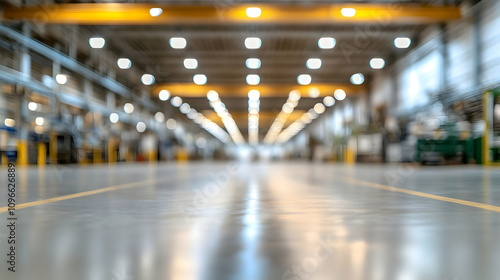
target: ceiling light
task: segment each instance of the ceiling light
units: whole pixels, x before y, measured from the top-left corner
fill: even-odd
[[[186,39],[185,39],[181,37],[174,37],[170,39],[169,42],[172,48],[177,49],[184,49],[186,47],[187,43]]]
[[[341,14],[345,17],[352,17],[356,14],[356,10],[353,8],[342,8],[341,10]]]
[[[357,74],[352,75],[350,79],[351,83],[357,85],[359,85],[363,83],[364,82],[364,78],[363,74],[359,73],[355,73]]]
[[[129,103],[126,103],[124,106],[124,111],[129,114],[133,112],[134,111],[134,107],[133,104]]]
[[[184,67],[187,69],[196,69],[198,67],[198,63],[196,59],[192,58],[187,58],[185,59],[184,60]]]
[[[218,100],[219,98],[219,96],[217,92],[213,90],[210,90],[207,94],[207,98],[208,100],[213,102],[214,101]]]
[[[411,39],[407,37],[399,37],[394,40],[394,45],[398,48],[407,48],[409,47],[411,43]]]
[[[335,104],[335,100],[334,98],[330,96],[326,96],[325,98],[324,96],[323,102],[325,106],[330,107],[334,105]]]
[[[321,59],[317,58],[311,58],[307,60],[306,64],[307,68],[312,69],[319,69],[321,67],[322,63]]]
[[[159,93],[159,98],[161,101],[165,101],[169,99],[171,94],[170,93],[168,90],[161,90]]]
[[[336,45],[336,41],[334,38],[330,37],[323,37],[318,40],[318,46],[322,49],[332,49]]]
[[[150,10],[150,14],[152,17],[156,17],[160,16],[163,12],[164,11],[160,8],[151,8]]]
[[[310,75],[306,74],[302,74],[297,77],[298,84],[299,83],[301,85],[307,85],[311,83],[311,79],[312,80]]]
[[[155,77],[153,75],[149,74],[144,74],[141,78],[142,83],[145,85],[152,85],[155,81]]]
[[[177,123],[175,119],[168,119],[166,123],[167,128],[171,130],[175,129],[177,125]]]
[[[247,68],[252,69],[256,69],[260,68],[261,64],[261,63],[260,59],[256,58],[249,58],[246,60],[246,64]]]
[[[62,74],[57,74],[56,77],[56,82],[59,84],[63,85],[67,83],[67,79],[68,80],[66,75]]]
[[[308,93],[311,98],[317,98],[320,94],[320,92],[318,88],[314,87],[313,87],[309,89]]]
[[[182,105],[182,99],[180,97],[176,96],[175,98],[174,96],[171,100],[171,104],[175,107],[178,107]]]
[[[203,85],[206,84],[207,80],[207,77],[205,75],[201,74],[197,74],[193,76],[193,80],[195,84],[199,85]]]
[[[314,106],[314,110],[317,114],[321,114],[325,112],[325,107],[322,103],[318,103]]]
[[[248,96],[250,100],[258,100],[260,97],[260,92],[257,90],[251,90],[248,92]]]
[[[334,95],[335,98],[340,101],[345,99],[346,98],[346,94],[344,90],[340,89],[336,89],[338,90],[335,90]]]
[[[131,67],[131,63],[130,59],[126,58],[120,58],[117,60],[117,64],[120,69],[129,69]]]
[[[37,117],[35,120],[36,125],[41,126],[44,124],[44,118],[42,117]]]
[[[185,103],[183,103],[180,107],[180,112],[184,114],[187,114],[191,108],[189,104]]]
[[[34,102],[29,102],[28,107],[29,110],[32,111],[36,111],[38,107],[38,104]]]
[[[251,18],[256,18],[260,16],[261,14],[261,9],[257,7],[250,7],[246,9],[246,15]]]
[[[89,43],[92,48],[99,49],[104,47],[105,43],[105,39],[101,37],[94,37],[89,39]]]
[[[4,125],[8,127],[14,127],[15,125],[15,120],[10,118],[6,118],[4,121]]]
[[[285,103],[282,108],[282,110],[284,113],[291,114],[289,113],[293,112],[294,107],[288,103]]]
[[[194,119],[196,118],[198,114],[196,110],[193,108],[191,108],[187,114],[187,117],[190,119]]]
[[[244,43],[246,48],[249,49],[259,49],[261,46],[261,39],[256,37],[248,37],[250,38],[246,38]]]
[[[113,123],[117,123],[119,120],[119,115],[116,113],[111,113],[109,117],[110,122]]]
[[[247,74],[246,80],[247,84],[252,85],[258,85],[260,81],[260,77],[258,75],[254,74],[249,74],[248,76]]]
[[[163,122],[165,118],[164,114],[161,112],[157,112],[154,116],[155,120],[158,122]]]
[[[374,58],[370,60],[370,64],[371,68],[376,69],[381,69],[385,66],[385,62],[384,59],[380,58]]]
[[[143,122],[138,122],[136,126],[137,131],[141,133],[145,131],[146,129],[146,124]]]

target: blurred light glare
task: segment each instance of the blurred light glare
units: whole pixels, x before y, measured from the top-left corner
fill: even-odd
[[[181,105],[180,108],[180,112],[184,114],[187,114],[191,108],[189,104],[185,103]]]
[[[150,10],[150,14],[152,17],[156,17],[160,16],[163,12],[164,11],[160,8],[151,8]]]
[[[131,63],[132,64],[130,59],[126,58],[120,58],[117,60],[117,64],[120,69],[128,69],[131,67]]]
[[[256,18],[260,16],[261,14],[261,9],[257,7],[250,7],[246,9],[246,15],[251,18]]]
[[[170,44],[172,48],[177,49],[184,49],[186,47],[187,43],[186,39],[181,37],[172,37],[169,41]]]
[[[315,98],[319,97],[320,93],[319,89],[315,87],[313,87],[309,89],[308,93],[311,98]]]
[[[32,111],[36,111],[38,107],[38,104],[34,102],[29,102],[28,107],[29,110]]]
[[[411,39],[407,37],[397,37],[394,41],[394,45],[398,48],[407,48],[409,47],[411,43]]]
[[[323,37],[318,40],[318,46],[322,49],[332,49],[334,48],[336,44],[336,40],[334,38],[330,37]]]
[[[119,115],[116,113],[111,113],[109,117],[110,122],[113,123],[117,123],[119,120]]]
[[[317,58],[311,58],[307,60],[306,65],[308,69],[319,69],[321,67],[322,63],[321,59]]]
[[[299,91],[297,90],[293,90],[289,93],[289,97],[287,98],[291,99],[289,100],[295,102],[299,100],[300,100],[301,95]]]
[[[262,43],[260,38],[256,37],[249,37],[247,38],[246,38],[244,43],[246,48],[249,49],[258,49],[261,47],[261,43]]]
[[[15,120],[10,118],[6,118],[4,121],[4,125],[8,127],[14,127],[15,125]]]
[[[384,59],[380,58],[374,58],[370,60],[370,67],[374,69],[382,69],[385,65],[385,63]]]
[[[193,78],[193,82],[198,85],[202,85],[206,84],[207,81],[207,77],[203,74],[195,74]]]
[[[180,97],[176,96],[177,97],[173,97],[171,100],[171,104],[175,107],[179,107],[181,106],[183,101],[182,100]]]
[[[171,130],[173,130],[177,127],[177,123],[175,119],[168,119],[166,123],[167,128]]]
[[[92,48],[97,49],[103,48],[105,44],[105,39],[101,37],[93,37],[89,39],[89,43]]]
[[[63,85],[67,83],[68,79],[66,75],[62,74],[57,74],[56,77],[56,82],[59,84]]]
[[[307,85],[311,83],[312,79],[310,75],[306,74],[302,74],[297,77],[297,80],[300,85]]]
[[[334,95],[335,98],[340,101],[345,99],[346,98],[346,94],[344,90],[340,89],[336,89],[338,90],[335,90]]]
[[[363,83],[364,82],[364,78],[363,74],[359,73],[356,73],[351,76],[350,80],[352,84],[359,85]]]
[[[246,64],[247,68],[252,69],[257,69],[261,67],[261,63],[260,59],[256,58],[249,58],[246,60]]]
[[[165,101],[169,99],[171,94],[170,93],[168,90],[161,90],[159,93],[159,98],[161,101]]]
[[[187,114],[187,117],[190,119],[194,119],[196,118],[198,114],[196,110],[193,108],[191,108]]]
[[[249,74],[248,76],[247,74],[246,80],[247,84],[252,85],[258,85],[260,82],[260,77],[258,75],[254,74]]]
[[[198,138],[196,141],[196,146],[201,149],[205,148],[207,144],[207,142],[205,138]]]
[[[41,126],[44,124],[44,118],[42,117],[37,117],[35,120],[36,125]]]
[[[152,85],[155,81],[155,77],[153,75],[149,74],[144,74],[141,78],[142,83],[145,85]]]
[[[133,104],[129,103],[126,103],[124,106],[124,111],[129,114],[133,112],[134,111],[134,107]]]
[[[208,100],[213,102],[219,99],[219,96],[217,92],[213,90],[210,90],[207,94],[207,98]]]
[[[322,103],[318,103],[314,106],[314,110],[317,114],[321,114],[325,112],[325,107]]]
[[[288,103],[285,103],[282,108],[283,112],[288,113],[286,114],[291,114],[289,113],[293,112],[293,106]]]
[[[345,17],[352,17],[356,14],[356,10],[353,8],[342,8],[341,10],[341,14]]]
[[[260,97],[260,92],[257,90],[251,90],[248,92],[248,96],[250,100],[258,100]]]
[[[198,67],[198,63],[196,59],[192,58],[186,58],[183,63],[185,68],[188,69],[196,69]]]
[[[165,118],[164,114],[161,112],[157,112],[154,116],[155,120],[158,122],[163,122]]]
[[[141,133],[145,131],[146,129],[146,124],[143,122],[138,122],[136,126],[137,131]]]
[[[323,102],[325,106],[330,107],[334,105],[335,103],[335,99],[331,96],[326,96],[325,98],[324,96]]]

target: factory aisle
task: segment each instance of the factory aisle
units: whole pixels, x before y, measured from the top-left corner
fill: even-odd
[[[369,280],[438,280],[498,279],[500,252],[500,169],[474,166],[456,167],[424,167],[413,165],[342,165],[299,162],[285,163],[232,163],[101,165],[72,167],[18,168],[17,273],[12,273],[0,268],[0,279],[74,280],[189,279],[217,280],[328,279]],[[3,253],[8,247],[6,226],[0,228],[0,245]],[[0,189],[1,207],[7,204],[7,190]],[[7,210],[4,206],[0,211],[0,218],[4,224],[7,220]],[[6,170],[2,169],[0,178],[6,178]]]

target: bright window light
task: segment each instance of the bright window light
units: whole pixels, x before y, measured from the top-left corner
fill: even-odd
[[[159,98],[161,101],[165,101],[169,99],[171,94],[170,93],[168,90],[161,90],[159,93]]]
[[[260,16],[261,14],[261,9],[257,7],[250,7],[246,9],[246,15],[251,18],[256,18]]]
[[[250,37],[245,39],[245,47],[248,49],[259,49],[261,46],[261,39],[256,37]]]
[[[256,58],[248,58],[246,61],[246,67],[250,69],[256,69],[260,68],[261,64],[261,63],[260,59]]]
[[[314,110],[317,114],[321,114],[325,112],[325,107],[322,103],[318,103],[314,106]]]
[[[407,48],[409,47],[411,43],[411,39],[407,37],[399,37],[394,40],[394,45],[398,48]]]
[[[333,49],[336,44],[336,40],[334,38],[330,37],[323,37],[318,40],[318,46],[322,49]]]
[[[154,116],[154,117],[157,122],[163,122],[165,119],[165,117],[163,113],[161,112],[157,112]]]
[[[137,131],[141,133],[145,131],[146,129],[146,124],[143,122],[138,122],[136,126]]]
[[[152,17],[156,17],[160,16],[163,12],[164,11],[160,8],[151,8],[150,10],[150,14]]]
[[[371,68],[376,69],[381,69],[385,66],[385,62],[384,59],[380,58],[374,58],[370,60],[370,64]]]
[[[363,74],[359,73],[355,73],[357,74],[352,75],[350,79],[351,83],[357,85],[359,85],[363,83],[364,82],[364,78]]]
[[[92,48],[99,49],[104,47],[105,43],[105,39],[101,37],[93,37],[89,39],[89,43]]]
[[[173,97],[171,100],[171,104],[175,107],[179,107],[181,106],[183,101],[182,100],[180,97],[176,96],[177,97]]]
[[[169,42],[172,48],[177,49],[184,49],[186,47],[187,43],[186,39],[181,37],[174,37],[170,39]]]
[[[6,118],[4,121],[4,125],[8,127],[14,127],[15,125],[15,120],[10,118]]]
[[[134,107],[133,104],[129,103],[126,103],[124,106],[124,111],[129,114],[133,112],[134,111]]]
[[[42,117],[37,117],[35,120],[36,125],[41,126],[44,124],[44,118]]]
[[[250,90],[248,93],[248,98],[251,100],[259,100],[260,96],[260,92],[257,90]]]
[[[207,98],[208,100],[213,102],[219,99],[219,96],[217,92],[213,90],[210,90],[207,94]]]
[[[28,107],[29,110],[32,111],[36,111],[38,107],[38,104],[34,102],[29,102]]]
[[[144,74],[141,78],[142,83],[145,85],[152,85],[155,81],[155,79],[153,75],[149,74]]]
[[[321,67],[322,63],[321,59],[317,58],[311,58],[307,60],[306,64],[307,68],[312,69],[319,69]]]
[[[120,69],[128,69],[130,68],[132,64],[130,60],[131,59],[125,58],[120,58],[117,60],[117,64]]]
[[[109,117],[110,122],[113,123],[117,123],[119,120],[119,115],[116,113],[111,113]]]
[[[312,79],[310,75],[306,74],[302,74],[297,77],[298,84],[299,83],[301,85],[306,85],[310,84]]]
[[[345,99],[346,98],[346,94],[344,90],[340,89],[336,89],[338,90],[335,90],[334,95],[335,98],[340,101]]]
[[[353,8],[342,8],[341,10],[341,14],[345,17],[352,17],[356,14],[356,10]]]
[[[247,74],[246,80],[247,84],[252,85],[258,85],[260,82],[260,77],[258,75],[254,74],[249,74],[248,76]]]
[[[325,96],[323,100],[323,104],[328,107],[330,107],[334,105],[335,104],[335,100],[334,98],[330,96]]]
[[[56,82],[59,84],[63,85],[67,83],[67,79],[68,80],[66,75],[62,74],[57,74],[56,77]]]
[[[196,59],[192,58],[187,58],[185,59],[184,60],[184,67],[187,69],[196,69],[198,67],[198,63]]]
[[[166,123],[167,128],[171,130],[175,129],[177,127],[177,123],[175,119],[168,119]]]
[[[194,83],[198,85],[202,85],[206,84],[207,80],[207,77],[203,74],[198,74],[194,75],[193,79]]]

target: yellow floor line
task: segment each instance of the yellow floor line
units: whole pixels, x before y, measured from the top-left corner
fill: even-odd
[[[480,203],[463,200],[435,195],[416,191],[395,187],[385,185],[351,178],[345,179],[349,183],[356,184],[373,188],[389,191],[403,193],[432,199],[442,201],[459,204],[491,211],[500,212],[500,206],[496,206]]]
[[[24,203],[16,205],[16,210],[34,206],[46,204],[70,199],[82,197],[96,194],[119,190],[136,187],[143,186],[154,183],[159,181],[155,179],[131,183],[121,184],[104,188],[72,194],[48,199]],[[8,207],[0,207],[0,213],[8,212]]]

